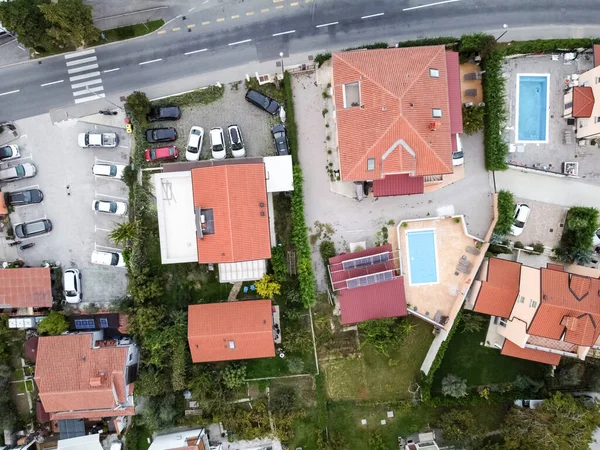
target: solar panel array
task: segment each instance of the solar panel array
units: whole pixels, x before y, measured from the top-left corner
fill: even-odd
[[[77,319],[73,322],[75,323],[75,328],[78,329],[93,329],[95,328],[95,324],[93,319]]]
[[[360,277],[347,280],[347,287],[350,289],[354,288],[367,286],[386,281],[391,281],[393,278],[393,274],[391,270],[386,272],[378,273],[377,274],[367,275]]]
[[[389,253],[387,252],[385,253],[359,258],[342,262],[342,266],[344,270],[347,270],[359,268],[387,262],[389,259]]]

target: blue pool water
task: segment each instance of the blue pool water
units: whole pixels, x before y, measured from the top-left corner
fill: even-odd
[[[548,107],[547,102],[548,76],[518,75],[519,92],[518,99],[518,121],[517,125],[518,129],[517,136],[517,141],[546,141],[547,131],[547,123]]]
[[[410,285],[418,284],[437,283],[438,279],[436,257],[435,230],[425,230],[421,231],[407,231],[409,269]]]

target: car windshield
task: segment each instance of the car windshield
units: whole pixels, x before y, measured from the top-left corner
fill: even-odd
[[[77,295],[77,293],[73,290],[68,290],[64,292],[67,297],[73,297]]]
[[[31,196],[31,192],[29,191],[25,191],[21,193],[24,202],[30,202],[32,198]]]
[[[263,106],[266,110],[270,104],[270,99],[269,99],[266,97],[264,97],[263,100]]]
[[[243,148],[243,144],[242,146],[241,142],[236,142],[238,143],[232,143],[232,149],[235,150],[239,150]]]
[[[463,153],[462,151],[458,151],[453,153],[453,159],[459,159],[463,158]]]
[[[155,149],[151,149],[150,152],[150,159],[152,160],[156,159],[156,151]]]
[[[196,153],[200,150],[197,147],[189,146],[188,145],[187,150],[188,152],[192,153]]]
[[[111,213],[115,213],[117,210],[117,206],[116,202],[112,201],[111,201],[109,205],[109,210]]]
[[[219,144],[215,145],[213,147],[214,152],[215,151],[222,151],[223,149],[223,145]]]
[[[21,165],[19,165],[15,167],[16,172],[17,176],[22,177],[26,176],[25,175],[25,170],[23,166]]]
[[[191,134],[195,135],[200,136],[200,134],[201,134],[199,130],[191,130]]]
[[[117,174],[117,169],[116,165],[110,165],[110,176],[116,176]]]
[[[12,156],[12,152],[10,148],[8,147],[3,147],[1,148],[0,149],[0,158],[7,158],[11,156]]]
[[[515,227],[519,228],[523,228],[525,224],[524,222],[517,220],[515,220],[514,225]]]
[[[119,255],[116,253],[112,253],[111,256],[111,265],[117,265],[119,260]]]
[[[282,132],[275,132],[274,135],[275,140],[280,141],[282,141],[284,137],[284,133]]]

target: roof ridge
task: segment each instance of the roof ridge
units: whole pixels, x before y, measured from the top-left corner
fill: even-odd
[[[226,201],[227,207],[229,224],[228,228],[230,243],[231,259],[235,261],[235,247],[233,244],[233,234],[232,219],[230,199],[229,178],[229,171],[226,169],[224,169],[225,175],[225,182],[227,187],[226,192],[227,190],[227,203]],[[224,144],[225,147],[225,143]]]
[[[272,333],[272,330],[261,330],[259,331],[256,330],[252,331],[237,331],[226,333],[212,333],[204,335],[195,335],[197,334],[189,335],[188,333],[188,338],[200,337],[204,337],[211,336],[209,337],[229,336],[233,334],[251,334],[268,333]]]

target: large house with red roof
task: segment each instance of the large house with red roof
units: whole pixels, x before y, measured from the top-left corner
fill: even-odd
[[[520,263],[491,257],[481,271],[481,280],[475,281],[473,287],[474,311],[492,316],[487,345],[498,347],[504,355],[555,365],[559,363],[562,356],[577,358],[584,360],[590,351],[600,347],[600,279],[568,272],[560,265],[550,264],[540,269],[525,266]]]
[[[43,268],[14,268],[0,269],[0,310],[6,310],[10,311],[14,310],[25,309],[51,308],[53,303],[50,268],[45,267]]]
[[[441,46],[434,46],[354,51],[335,53],[332,58],[332,83],[336,125],[336,143],[338,148],[340,173],[342,181],[373,181],[374,196],[398,195],[423,193],[427,184],[441,184],[446,176],[454,174],[453,153],[461,150],[460,136],[463,131],[459,63],[458,54]]]

